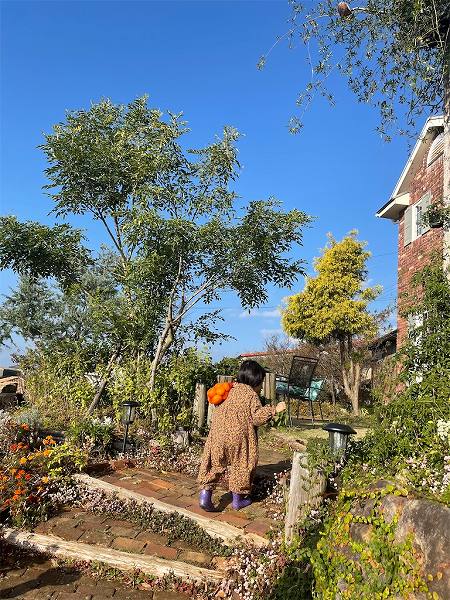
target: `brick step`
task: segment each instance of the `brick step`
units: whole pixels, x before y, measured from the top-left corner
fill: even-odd
[[[74,508],[68,509],[40,524],[34,529],[34,533],[49,535],[53,535],[64,540],[102,546],[132,553],[154,556],[169,560],[177,560],[207,568],[213,565],[224,563],[224,559],[211,553],[200,551],[197,547],[182,540],[177,540],[170,544],[167,535],[146,530],[138,524],[122,519],[88,512]]]
[[[57,536],[34,533],[6,527],[2,529],[3,538],[11,544],[28,549],[32,549],[48,555],[63,559],[72,559],[90,562],[102,563],[122,571],[132,571],[137,569],[148,575],[156,577],[162,577],[172,572],[176,577],[198,581],[206,580],[211,581],[220,581],[224,575],[218,570],[213,570],[174,560],[168,560],[154,556],[150,556],[123,551],[98,545],[94,545],[77,541],[69,541]]]
[[[111,494],[116,494],[119,498],[124,499],[134,500],[139,503],[150,503],[158,510],[162,512],[171,513],[175,512],[188,518],[195,522],[201,527],[210,535],[217,538],[222,539],[224,543],[233,544],[239,540],[245,540],[258,546],[265,546],[268,542],[267,538],[262,537],[263,531],[258,530],[252,532],[252,523],[244,518],[245,515],[232,516],[224,515],[205,516],[205,512],[193,507],[185,508],[171,504],[155,498],[150,498],[145,495],[135,491],[110,482],[92,477],[86,474],[77,474],[75,478],[93,489],[99,489]],[[234,525],[228,522],[233,518]]]

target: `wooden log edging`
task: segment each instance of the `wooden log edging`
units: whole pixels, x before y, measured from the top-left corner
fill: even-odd
[[[112,494],[116,494],[118,498],[126,500],[133,500],[141,504],[145,503],[152,504],[154,508],[162,512],[169,513],[177,513],[190,519],[202,528],[207,533],[213,537],[222,539],[225,544],[234,544],[240,539],[248,541],[259,547],[264,546],[268,544],[268,540],[256,534],[249,533],[225,522],[216,521],[205,516],[200,515],[183,508],[176,507],[155,498],[149,497],[134,491],[123,488],[100,479],[97,479],[85,474],[76,474],[73,478],[93,489],[98,489]]]
[[[199,567],[178,561],[170,561],[154,557],[125,552],[97,545],[92,545],[80,542],[67,541],[52,535],[46,535],[23,531],[12,528],[3,528],[1,531],[5,540],[11,544],[25,548],[30,548],[49,555],[65,559],[72,559],[91,562],[100,562],[124,571],[128,571],[137,569],[148,575],[159,577],[172,573],[177,577],[199,581],[209,580],[217,581],[222,579],[223,574],[209,569]]]
[[[312,471],[308,468],[307,457],[306,453],[296,451],[293,456],[288,505],[285,524],[285,539],[287,543],[291,542],[296,530],[299,521],[306,516],[309,509],[319,506],[321,504],[326,487],[326,480],[325,476],[317,471]]]

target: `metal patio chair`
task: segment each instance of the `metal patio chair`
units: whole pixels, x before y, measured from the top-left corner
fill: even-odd
[[[317,400],[319,404],[320,417],[323,421],[323,415],[321,406],[320,393],[324,380],[314,379],[314,374],[319,360],[309,357],[293,356],[290,371],[288,377],[278,377],[278,390],[287,397],[288,415],[289,422],[292,427],[291,398],[298,401],[296,418],[299,419],[300,401],[307,401],[309,405],[312,423],[314,424],[314,413],[313,402]]]

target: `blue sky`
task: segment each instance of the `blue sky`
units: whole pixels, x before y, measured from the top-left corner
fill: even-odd
[[[242,173],[235,189],[244,200],[274,196],[283,201],[286,210],[296,207],[318,218],[305,233],[303,247],[294,250],[293,256],[305,259],[312,274],[312,260],[325,244],[328,230],[338,238],[356,227],[374,255],[369,264],[371,283],[383,284],[384,292],[375,305],[379,309],[395,299],[396,273],[396,225],[375,217],[376,210],[387,200],[408,156],[408,140],[397,137],[388,145],[376,134],[377,112],[370,107],[358,104],[342,79],[330,78],[337,102],[334,109],[318,99],[305,115],[303,132],[294,137],[287,130],[288,118],[296,113],[295,98],[308,80],[308,67],[302,46],[292,50],[281,42],[271,54],[263,72],[256,69],[258,59],[288,27],[289,6],[287,1],[208,1],[122,2],[5,2],[1,3],[2,82],[1,115],[1,213],[52,224],[51,202],[43,193],[45,160],[37,147],[53,124],[64,119],[65,110],[85,108],[104,96],[123,104],[147,92],[150,96],[150,105],[175,112],[183,112],[192,130],[187,141],[190,146],[205,145],[229,123],[245,134],[239,145]],[[211,350],[215,358],[263,348],[265,336],[281,328],[276,310],[290,290],[271,289],[269,302],[251,317],[243,318],[237,299],[228,293],[223,299],[224,330],[238,339]],[[98,228],[87,219],[78,217],[71,222],[86,230],[93,248],[102,240]],[[5,271],[1,274],[0,293],[6,293],[14,284],[14,275]],[[9,351],[3,348],[0,364],[9,363]],[[300,291],[304,282],[300,280],[293,291]]]

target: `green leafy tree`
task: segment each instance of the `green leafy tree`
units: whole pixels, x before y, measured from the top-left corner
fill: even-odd
[[[11,269],[17,274],[35,278],[54,277],[65,287],[77,282],[90,261],[90,253],[82,244],[83,237],[80,231],[66,224],[49,227],[36,222],[21,223],[13,216],[0,217],[0,269]]]
[[[239,135],[232,127],[225,127],[222,136],[207,147],[188,151],[179,139],[188,131],[180,115],[167,114],[148,108],[145,96],[123,107],[104,99],[87,110],[68,112],[65,122],[56,125],[41,146],[49,163],[46,173],[49,180],[47,188],[55,206],[54,211],[60,219],[79,214],[101,223],[109,240],[107,251],[112,287],[110,296],[96,295],[83,280],[72,292],[87,309],[98,333],[121,344],[121,353],[133,357],[145,356],[153,361],[147,386],[153,391],[158,368],[177,344],[200,339],[211,342],[224,336],[214,328],[221,312],[211,307],[226,291],[235,291],[244,307],[251,308],[267,301],[267,285],[291,286],[303,269],[302,260],[291,260],[287,254],[295,244],[302,244],[302,229],[311,219],[299,210],[283,212],[275,199],[253,201],[243,208],[231,186],[238,175],[239,166],[236,145]],[[110,343],[112,353],[117,354],[117,347]]]
[[[366,287],[367,272],[366,263],[370,255],[365,249],[366,244],[356,239],[356,233],[353,232],[338,242],[330,236],[329,242],[321,257],[315,260],[316,277],[307,278],[305,287],[303,291],[288,298],[286,307],[282,313],[282,325],[287,334],[305,341],[317,344],[335,341],[339,344],[339,353],[342,376],[345,391],[352,404],[354,413],[359,414],[359,396],[364,345],[361,340],[365,337],[373,337],[377,332],[377,321],[374,315],[369,312],[368,305],[380,292],[380,287]]]

